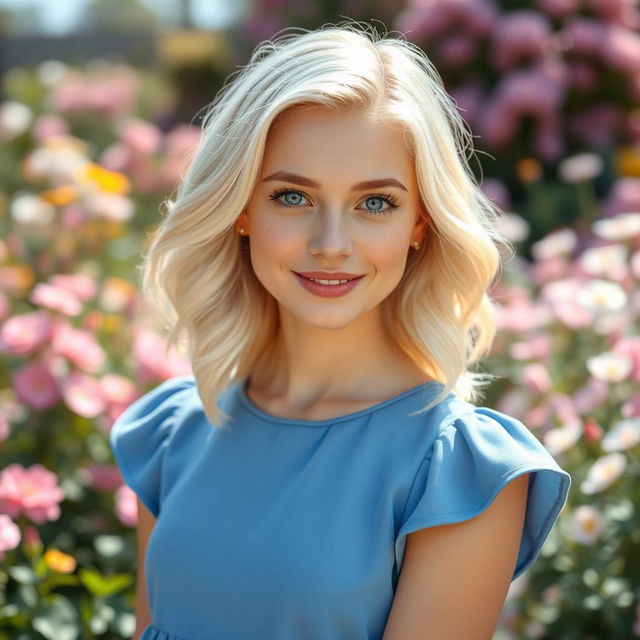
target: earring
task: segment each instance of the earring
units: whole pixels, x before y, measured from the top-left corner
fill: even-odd
[[[244,234],[245,230],[243,227],[239,227],[238,231],[242,236]]]
[[[420,244],[417,240],[412,242],[412,247],[416,250],[420,249]]]

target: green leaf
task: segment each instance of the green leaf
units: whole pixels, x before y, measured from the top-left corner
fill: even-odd
[[[49,640],[76,640],[79,636],[79,627],[77,619],[77,614],[74,608],[67,598],[59,594],[53,594],[46,598],[32,624],[34,628]]]
[[[11,577],[17,582],[21,584],[36,584],[38,581],[37,577],[35,573],[31,568],[24,566],[12,566],[14,567],[9,567],[8,572]]]
[[[128,574],[118,574],[111,576],[104,576],[92,569],[82,569],[80,572],[80,578],[82,582],[93,595],[103,597],[111,595],[118,592],[127,587],[133,582],[133,577]]]

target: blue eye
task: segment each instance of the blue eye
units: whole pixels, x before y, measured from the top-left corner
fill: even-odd
[[[389,213],[398,207],[397,200],[389,194],[385,195],[374,195],[368,196],[365,200],[365,204],[370,207],[372,202],[374,203],[371,209],[367,209],[372,213]],[[388,205],[387,209],[383,208],[385,203]]]
[[[397,198],[390,194],[373,194],[365,197],[364,202],[367,206],[364,210],[370,213],[378,215],[392,213],[394,209],[398,208]],[[296,190],[287,189],[283,190],[278,190],[269,195],[270,199],[286,207],[293,208],[298,208],[304,205],[304,200],[308,200],[307,196]],[[386,202],[388,208],[383,208]]]
[[[269,196],[271,199],[278,202],[284,206],[294,208],[298,207],[302,204],[302,200],[307,197],[297,191],[291,190],[281,190],[273,193]]]

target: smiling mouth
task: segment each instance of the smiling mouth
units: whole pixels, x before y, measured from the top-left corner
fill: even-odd
[[[325,285],[331,285],[335,286],[341,284],[345,284],[363,277],[364,276],[359,276],[351,278],[345,279],[327,279],[313,278],[305,276],[297,272],[293,272],[309,281],[310,281]]]

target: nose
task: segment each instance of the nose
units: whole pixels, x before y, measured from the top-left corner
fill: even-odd
[[[320,213],[314,221],[314,225],[310,241],[310,250],[313,255],[322,256],[327,258],[334,259],[338,257],[350,255],[352,251],[352,241],[348,227],[348,222],[343,218],[342,214],[339,210],[335,209],[331,211]]]

